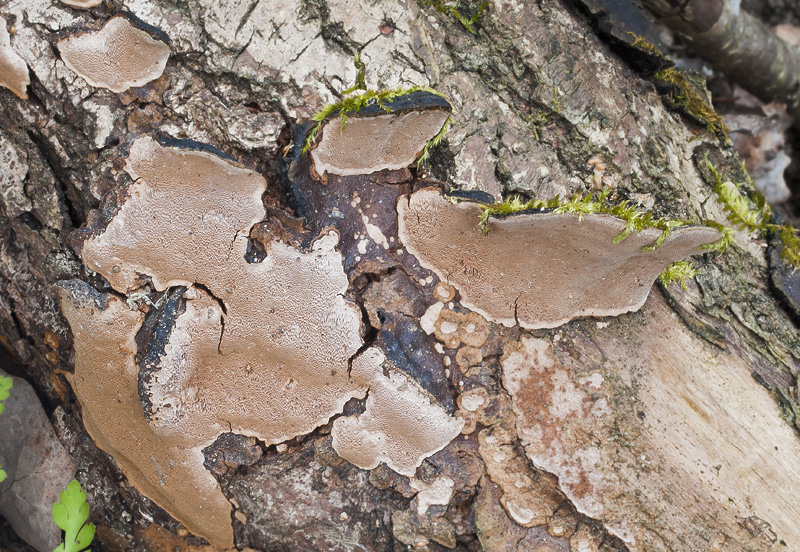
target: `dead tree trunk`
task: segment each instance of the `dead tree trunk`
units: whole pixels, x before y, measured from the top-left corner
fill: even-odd
[[[437,273],[404,241],[397,209],[411,192],[433,186],[473,200],[588,196],[597,188],[610,189],[609,202],[631,201],[661,217],[726,222],[705,158],[726,178],[743,180],[735,156],[703,128],[669,110],[623,39],[606,42],[593,31],[591,17],[569,2],[460,2],[309,0],[288,4],[271,0],[108,0],[88,10],[49,0],[0,0],[11,47],[30,68],[26,100],[0,88],[0,331],[7,370],[33,383],[63,444],[79,465],[76,476],[87,491],[100,550],[197,550],[206,544],[265,550],[638,550],[800,550],[798,398],[796,380],[800,359],[796,319],[771,289],[767,244],[758,235],[738,231],[731,249],[694,257],[699,273],[687,287],[655,285],[641,310],[611,317],[577,319],[554,328],[528,329],[520,315],[523,296],[510,299],[514,314],[503,324],[460,286],[438,285],[454,273]],[[126,218],[152,168],[188,165],[197,158],[211,194],[224,192],[215,174],[266,183],[257,221],[216,249],[202,249],[203,269],[214,273],[240,245],[248,264],[292,274],[294,263],[333,267],[330,286],[307,291],[298,309],[329,300],[342,308],[330,326],[307,326],[297,315],[271,327],[274,309],[256,307],[242,323],[226,291],[251,280],[247,267],[227,285],[176,277],[163,286],[141,266],[89,264],[86,243],[112,231],[154,235],[147,254],[174,249],[177,269],[197,261],[187,242],[174,243],[167,225],[192,206],[154,201],[134,233]],[[431,86],[452,104],[452,127],[421,166],[362,175],[320,175],[301,148],[311,116],[359,82],[375,90]],[[218,408],[202,385],[183,389],[171,401],[200,397],[189,416],[218,416],[195,430],[175,432],[156,403],[154,368],[176,351],[179,331],[190,337],[177,355],[209,345],[198,370],[213,366],[247,327],[277,343],[284,334],[307,336],[344,387],[331,414],[315,412],[330,388],[310,388],[301,405],[290,402],[298,359],[288,360],[286,390],[248,389],[245,379],[256,366],[242,360],[221,396],[267,406],[257,415]],[[138,65],[153,41],[170,42],[162,76],[118,93],[78,75],[60,40],[97,31],[119,13],[144,34],[127,65]],[[414,439],[433,440],[428,422],[440,416],[443,427],[463,419],[462,432],[412,470],[403,462]],[[187,500],[169,490],[182,453],[210,491],[185,485]],[[261,437],[241,419],[298,418],[285,437]],[[336,427],[369,433],[370,445],[344,455]],[[207,344],[185,322],[195,310],[219,326]],[[226,514],[212,522],[188,512],[215,500]],[[307,275],[262,285],[279,295]],[[510,245],[509,268],[524,262],[530,252]],[[356,333],[331,337],[318,328],[341,328],[353,321]],[[390,409],[411,395],[424,398],[412,411]],[[360,370],[379,357],[370,383],[359,383]],[[486,284],[501,291],[513,283],[504,274]],[[464,273],[497,268],[463,261]],[[468,245],[464,236],[451,236],[446,247]],[[378,467],[353,465],[373,453]],[[136,157],[145,143],[157,160]],[[136,433],[136,448],[118,444]],[[549,301],[571,300],[552,289]]]

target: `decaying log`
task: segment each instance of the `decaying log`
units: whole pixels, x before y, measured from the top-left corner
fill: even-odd
[[[727,180],[744,181],[735,155],[710,134],[665,107],[654,86],[626,60],[626,49],[598,38],[587,15],[568,2],[493,1],[486,6],[465,2],[310,0],[300,2],[209,0],[110,0],[84,10],[49,0],[0,0],[0,13],[10,31],[10,46],[29,68],[28,100],[0,88],[0,344],[21,362],[13,373],[31,382],[45,403],[58,436],[79,466],[77,477],[87,491],[100,546],[108,550],[212,549],[211,545],[262,550],[632,550],[792,550],[800,548],[800,512],[796,506],[800,351],[796,320],[770,287],[767,243],[759,235],[738,231],[728,251],[693,257],[699,273],[686,287],[656,285],[640,310],[613,317],[576,319],[550,329],[525,329],[507,315],[497,324],[470,310],[443,271],[430,270],[408,250],[398,229],[398,203],[429,187],[479,204],[512,197],[552,199],[609,190],[609,201],[638,203],[658,217],[725,223],[726,213],[712,190],[706,158]],[[336,303],[353,328],[334,355],[327,377],[343,389],[313,420],[280,434],[256,429],[203,403],[207,388],[176,385],[188,350],[201,357],[246,358],[249,323],[259,347],[302,333],[323,344],[341,319],[272,321],[269,303],[301,280],[250,274],[293,265],[325,266],[332,283],[299,307]],[[357,83],[360,72],[375,91],[432,87],[452,105],[452,126],[422,165],[355,175],[350,155],[343,175],[331,160],[318,172],[304,145],[315,113]],[[122,17],[170,51],[163,74],[120,93],[91,85],[62,61],[58,45],[72,36],[88,36],[125,11]],[[143,469],[108,443],[100,402],[113,411],[114,392],[135,413],[115,421],[142,432],[165,462],[188,456],[224,513],[213,530],[194,523],[157,486],[173,469]],[[187,174],[191,156],[252,184],[247,197],[212,205],[200,223],[230,229],[229,205],[245,211],[231,235],[195,250],[187,233],[198,231],[171,209],[188,207],[141,176],[162,170],[139,157],[143,143],[178,161],[167,180],[199,182],[201,196],[221,181]],[[159,439],[188,426],[171,424],[174,404],[190,404],[209,421],[201,430],[173,436],[181,457]],[[257,401],[241,383],[255,367],[242,362],[236,378],[213,378],[215,397]],[[149,259],[171,249],[182,262],[168,268],[188,272],[193,261],[205,276],[158,275]],[[257,300],[256,280],[265,284],[263,313],[240,323],[234,311]],[[148,235],[147,255],[126,249],[131,228]],[[292,377],[290,364],[281,397],[308,383]],[[172,198],[147,212],[139,199]],[[438,415],[445,439],[428,439]],[[440,126],[447,115],[443,102],[430,117]],[[118,387],[109,375],[114,367],[127,370]],[[342,123],[332,118],[320,132],[338,132]],[[88,344],[104,349],[93,367]],[[237,285],[248,292],[233,301]],[[368,120],[369,138],[380,136]],[[304,412],[300,401],[286,412]]]

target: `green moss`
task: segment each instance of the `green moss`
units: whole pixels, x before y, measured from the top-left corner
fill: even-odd
[[[533,199],[526,201],[517,196],[513,196],[506,200],[489,205],[484,205],[479,221],[479,226],[485,234],[489,231],[488,222],[490,217],[503,217],[526,211],[552,210],[556,214],[572,213],[581,216],[588,214],[604,214],[611,215],[626,221],[626,225],[622,232],[613,239],[612,244],[620,243],[634,232],[639,233],[648,228],[660,229],[661,233],[654,243],[643,247],[641,251],[654,251],[663,244],[673,229],[691,224],[688,220],[665,218],[654,218],[649,211],[642,211],[627,201],[614,204],[608,200],[610,189],[584,197],[577,195],[566,201],[562,201],[558,197],[548,200]],[[687,280],[698,273],[688,261],[680,261],[670,265],[660,277],[660,281],[666,285],[678,281],[685,289]],[[723,252],[732,242],[732,229],[713,221],[704,221],[703,225],[716,229],[722,233],[722,238],[716,242],[701,247],[710,251]]]
[[[721,117],[708,102],[704,94],[698,91],[699,86],[692,82],[686,74],[673,67],[669,67],[656,73],[654,77],[673,85],[679,90],[672,99],[675,105],[685,110],[688,114],[705,123],[709,132],[715,136],[722,138],[727,142],[729,129],[724,124]]]
[[[360,53],[356,52],[354,56],[354,63],[356,71],[356,83],[351,87],[343,91],[342,94],[346,96],[357,90],[368,90],[365,81],[365,67],[363,63],[360,59]]]
[[[548,119],[546,114],[541,111],[537,110],[529,115],[524,117],[524,121],[529,124],[534,134],[536,141],[540,141],[540,131],[543,126],[547,123]]]
[[[581,216],[585,214],[608,214],[626,221],[626,225],[622,232],[614,238],[613,243],[618,243],[624,240],[633,232],[639,233],[647,228],[654,228],[663,231],[654,244],[642,248],[646,251],[652,251],[661,246],[673,229],[690,224],[687,220],[663,218],[654,218],[650,212],[640,210],[634,205],[626,201],[615,204],[608,201],[609,189],[600,193],[587,196],[575,196],[566,201],[555,198],[547,201],[535,199],[524,201],[518,197],[512,197],[503,202],[485,206],[479,222],[481,228],[484,233],[488,233],[488,221],[491,216],[501,217],[524,211],[531,211],[551,209],[557,214],[572,213]]]
[[[712,187],[718,199],[728,214],[728,220],[741,229],[758,232],[765,238],[770,234],[775,234],[782,244],[781,258],[794,270],[800,269],[800,238],[797,230],[789,224],[772,224],[772,211],[762,195],[755,188],[743,164],[742,169],[746,176],[747,182],[739,185],[723,179],[706,155],[705,163],[713,178]],[[741,188],[746,185],[749,195],[742,194]]]
[[[421,166],[429,157],[431,149],[438,145],[444,138],[448,129],[452,125],[453,121],[452,117],[448,117],[440,130],[424,147],[421,155],[417,163],[417,168],[418,170]]]
[[[695,277],[698,273],[691,262],[683,260],[674,263],[667,267],[658,278],[659,282],[665,286],[675,283],[679,283],[685,290],[688,289],[687,285],[687,281]]]
[[[468,18],[461,13],[458,9],[458,3],[450,3],[443,0],[418,0],[421,7],[432,7],[441,13],[445,14],[456,19],[469,33],[476,34],[474,26],[479,21],[490,4],[488,0],[481,3],[472,16]]]
[[[654,56],[659,58],[668,59],[661,51],[659,48],[642,37],[632,32],[628,31],[627,33],[632,36],[634,40],[631,46],[642,50]]]

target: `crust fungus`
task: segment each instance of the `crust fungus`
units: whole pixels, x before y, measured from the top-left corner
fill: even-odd
[[[116,16],[111,19],[98,31],[77,34],[58,41],[57,45],[62,59],[67,66],[92,86],[108,89],[116,93],[121,93],[133,87],[140,87],[160,77],[165,69],[171,48],[165,42],[166,36],[154,29],[125,16]],[[153,33],[159,36],[154,38]]]
[[[398,199],[398,235],[408,251],[424,266],[458,289],[463,305],[490,320],[508,326],[519,325],[528,329],[557,327],[576,317],[587,316],[614,316],[639,309],[644,304],[652,284],[668,265],[687,256],[700,253],[700,246],[719,240],[722,235],[712,227],[688,226],[673,230],[659,247],[646,251],[662,234],[662,230],[651,228],[632,234],[618,243],[612,243],[626,228],[626,220],[603,214],[556,214],[552,212],[524,212],[506,217],[489,219],[489,234],[483,234],[478,223],[484,208],[475,203],[462,202],[454,205],[444,197],[438,189],[427,188]]]
[[[134,142],[125,170],[136,180],[127,188],[125,200],[105,226],[87,230],[81,254],[87,265],[105,277],[117,292],[132,293],[148,278],[158,291],[177,285],[165,307],[156,311],[158,329],[148,336],[141,313],[129,311],[124,302],[109,295],[81,301],[89,293],[68,284],[62,294],[65,313],[74,331],[76,346],[75,390],[83,408],[87,428],[100,447],[114,455],[135,487],[195,532],[219,547],[231,547],[230,507],[211,474],[204,469],[202,450],[227,431],[253,436],[271,445],[307,433],[329,420],[352,397],[364,397],[365,385],[348,377],[348,363],[362,345],[360,310],[342,297],[349,284],[335,247],[340,236],[328,228],[305,250],[275,239],[265,245],[268,253],[261,263],[246,262],[249,228],[265,216],[261,195],[267,185],[262,177],[207,152],[164,147],[148,137]],[[118,423],[120,411],[131,426]],[[136,340],[147,345],[139,351]]]
[[[84,9],[88,9],[100,5],[104,0],[59,0],[64,4],[74,8]]]
[[[0,85],[10,90],[21,99],[28,99],[27,87],[30,83],[28,68],[26,62],[12,49],[10,39],[10,34],[6,26],[6,21],[2,18],[0,18],[0,58]]]
[[[352,376],[357,381],[368,382],[369,388],[365,412],[358,416],[345,417],[336,419],[332,427],[333,447],[341,457],[364,469],[375,469],[382,461],[398,473],[412,478],[424,459],[439,451],[459,435],[464,424],[463,419],[450,417],[425,391],[406,375],[392,368],[388,368],[388,375],[384,375],[381,368],[386,360],[382,352],[372,347],[353,361]]]
[[[327,173],[345,176],[370,174],[385,169],[393,170],[402,169],[412,164],[422,153],[427,144],[442,131],[452,109],[449,103],[440,95],[422,90],[381,100],[378,96],[374,102],[349,110],[344,106],[334,110],[324,118],[314,130],[315,136],[321,133],[310,153],[316,173],[321,176]]]
[[[369,394],[365,412],[357,418],[341,418],[334,423],[334,445],[342,456],[367,469],[383,461],[398,472],[411,475],[424,458],[445,447],[460,431],[464,421],[453,418],[407,376],[392,369],[382,373],[383,355],[375,348],[358,355],[362,346],[360,309],[344,298],[348,285],[336,230],[328,226],[299,244],[277,215],[258,228],[265,255],[258,263],[247,260],[250,229],[267,215],[261,199],[267,183],[261,176],[231,163],[201,144],[170,143],[171,148],[145,136],[133,142],[125,169],[134,182],[114,194],[119,204],[92,215],[82,235],[81,256],[88,267],[102,275],[116,292],[128,295],[128,304],[146,284],[165,294],[146,317],[112,294],[101,294],[81,282],[62,283],[62,308],[73,330],[76,351],[75,374],[71,381],[80,402],[87,429],[100,447],[113,455],[133,485],[193,531],[219,548],[232,547],[231,509],[212,474],[203,468],[203,450],[226,432],[256,437],[269,446],[310,432],[344,409],[346,401]]]

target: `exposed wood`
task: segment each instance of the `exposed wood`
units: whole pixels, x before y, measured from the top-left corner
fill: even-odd
[[[407,478],[384,465],[366,471],[342,459],[334,449],[330,422],[281,444],[260,443],[251,435],[223,434],[202,453],[233,513],[230,527],[238,548],[302,550],[517,550],[799,550],[800,517],[792,489],[797,487],[800,344],[798,328],[770,287],[765,245],[741,231],[728,253],[696,257],[699,274],[687,291],[674,287],[653,290],[641,311],[612,318],[575,320],[559,328],[531,331],[494,324],[465,308],[458,293],[410,255],[397,236],[397,199],[425,186],[438,185],[500,198],[519,193],[544,199],[590,193],[598,185],[611,187],[611,200],[652,205],[656,216],[725,222],[725,213],[711,191],[705,155],[726,178],[743,182],[738,160],[712,136],[666,109],[653,86],[627,64],[625,51],[606,45],[571,2],[496,0],[467,28],[452,13],[418,1],[307,0],[303,2],[208,0],[109,0],[90,10],[76,10],[50,0],[0,0],[12,47],[31,69],[27,102],[0,88],[0,343],[18,358],[49,412],[58,436],[79,465],[78,478],[86,488],[102,549],[139,551],[207,545],[128,483],[116,462],[87,433],[92,414],[82,410],[70,382],[75,365],[74,332],[60,311],[56,283],[75,278],[106,294],[111,288],[79,255],[84,223],[112,220],[132,183],[124,168],[137,137],[163,135],[202,142],[208,155],[225,155],[266,178],[265,220],[253,226],[245,257],[249,263],[264,262],[272,239],[299,249],[324,232],[336,233],[347,285],[343,299],[361,307],[362,341],[387,357],[386,373],[401,372],[425,393],[426,401],[465,421],[462,433]],[[298,144],[310,116],[357,82],[356,52],[370,88],[432,86],[453,104],[453,126],[423,168],[314,180]],[[162,77],[120,94],[90,86],[60,61],[53,44],[76,29],[95,27],[124,9],[169,35],[171,55]],[[340,418],[363,416],[364,402],[346,403]],[[461,2],[458,14],[467,22],[479,6]],[[157,307],[132,301],[136,318]],[[136,406],[138,389],[127,388],[130,405]]]

